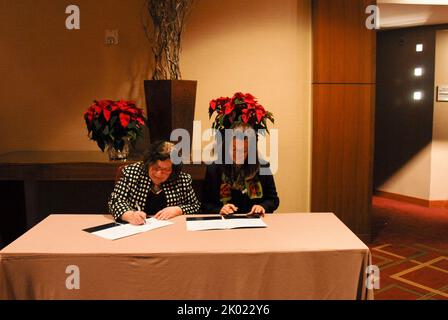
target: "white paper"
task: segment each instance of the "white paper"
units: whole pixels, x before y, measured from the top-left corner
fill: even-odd
[[[266,223],[260,218],[256,219],[227,219],[225,220],[228,228],[230,229],[239,228],[256,228],[267,227]]]
[[[119,225],[106,229],[94,232],[91,234],[110,240],[114,240],[122,238],[140,233],[167,226],[174,223],[169,221],[163,220],[158,220],[152,217],[153,218],[146,219],[146,224],[137,226],[136,225],[126,224]]]
[[[225,229],[224,220],[222,219],[218,219],[214,220],[203,220],[187,221],[187,230],[190,231],[215,230],[213,229]]]
[[[256,228],[267,227],[266,223],[260,218],[250,219],[240,218],[242,219],[233,218],[235,219],[227,219],[221,218],[223,219],[207,220],[195,220],[186,222],[186,226],[188,231],[199,231],[212,230],[225,229],[248,228]]]

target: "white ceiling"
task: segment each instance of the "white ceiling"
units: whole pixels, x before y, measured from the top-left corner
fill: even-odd
[[[448,1],[435,1],[395,0],[379,0],[377,1],[380,11],[380,25],[381,29],[409,27],[423,25],[448,24]]]

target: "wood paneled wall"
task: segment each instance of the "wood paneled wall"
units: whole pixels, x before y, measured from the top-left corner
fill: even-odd
[[[315,212],[333,212],[355,233],[365,241],[370,241],[370,219],[372,188],[372,175],[374,132],[374,118],[376,34],[374,30],[368,30],[364,24],[368,16],[365,12],[368,5],[375,4],[373,0],[313,0],[313,140],[312,163],[312,190],[311,209]]]

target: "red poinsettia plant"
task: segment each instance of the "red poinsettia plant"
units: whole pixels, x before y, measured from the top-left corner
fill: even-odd
[[[117,101],[109,100],[95,100],[93,105],[90,106],[84,114],[84,118],[86,123],[90,139],[96,141],[102,152],[108,144],[115,149],[121,151],[125,145],[127,138],[134,146],[136,139],[144,135],[142,131],[146,121],[143,115],[143,109],[136,106],[136,102],[121,100]]]
[[[249,93],[244,94],[244,93],[239,92],[234,94],[232,98],[227,97],[223,97],[211,100],[209,106],[209,118],[211,118],[216,111],[216,116],[211,128],[219,130],[228,129],[237,124],[237,122],[247,124],[254,128],[254,130],[264,129],[269,133],[267,126],[267,119],[273,123],[274,123],[274,118],[273,114],[265,109],[257,100],[254,96]]]

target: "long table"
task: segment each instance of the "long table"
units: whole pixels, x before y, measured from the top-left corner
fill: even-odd
[[[173,299],[178,300],[245,299],[373,299],[373,292],[366,287],[366,268],[372,262],[369,248],[360,240],[332,213],[293,213],[268,215],[264,219],[269,228],[202,231],[194,232],[186,230],[186,215],[173,218],[173,225],[114,241],[105,240],[81,230],[110,222],[111,218],[105,215],[51,215],[0,252],[0,299]]]

